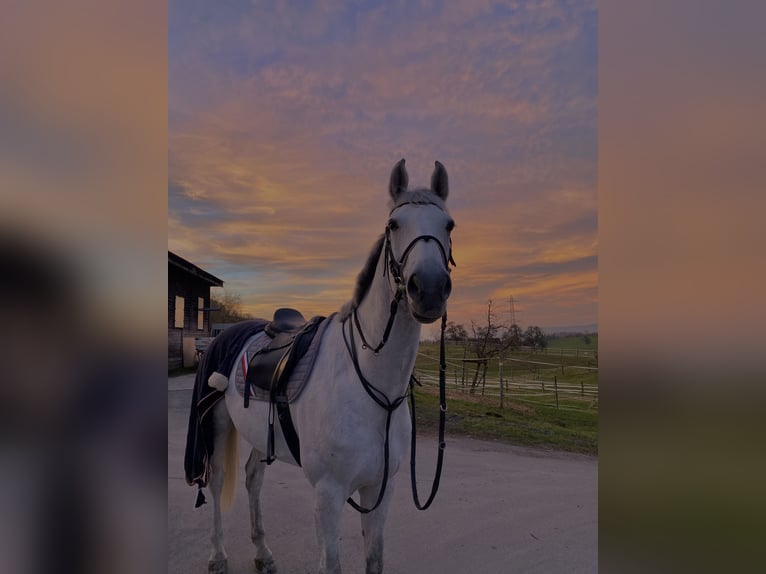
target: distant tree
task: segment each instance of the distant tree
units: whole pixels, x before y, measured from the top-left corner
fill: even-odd
[[[518,325],[514,323],[508,328],[503,336],[503,341],[506,348],[519,348],[522,344],[523,338],[523,334],[521,329]]]
[[[586,345],[590,345],[592,341],[591,342],[591,338],[589,335],[585,334],[584,336],[583,334],[583,341]]]
[[[455,342],[460,341],[467,339],[468,335],[467,331],[462,324],[457,324],[452,321],[448,321],[445,332],[447,339]]]
[[[523,335],[523,345],[531,347],[537,349],[547,348],[547,339],[545,335],[538,326],[530,326],[525,331]]]
[[[211,323],[232,323],[252,318],[252,315],[243,311],[241,296],[234,292],[228,292],[228,291],[219,296],[211,297],[211,306],[210,319]]]

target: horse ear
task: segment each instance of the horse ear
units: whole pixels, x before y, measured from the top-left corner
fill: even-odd
[[[435,161],[435,168],[431,178],[431,190],[439,196],[442,200],[446,200],[448,193],[448,176],[445,168],[439,161]]]
[[[391,173],[389,188],[390,196],[396,200],[399,195],[407,190],[408,182],[408,175],[405,168],[405,159],[401,159],[394,167]]]

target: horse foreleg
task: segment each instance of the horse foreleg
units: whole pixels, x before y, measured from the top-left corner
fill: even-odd
[[[345,499],[342,488],[333,482],[327,481],[317,483],[315,490],[316,494],[315,521],[320,554],[319,574],[340,574],[341,570],[339,556],[340,519]]]
[[[273,559],[271,551],[265,541],[265,536],[259,498],[261,488],[263,483],[266,466],[265,462],[261,462],[266,456],[253,448],[246,464],[246,485],[249,497],[251,526],[251,538],[256,549],[254,562],[256,574],[273,574],[277,572]]]
[[[384,496],[379,506],[370,513],[361,514],[362,533],[364,538],[366,562],[366,574],[380,574],[383,570],[383,531],[393,490],[393,481],[389,480]],[[363,507],[370,508],[375,504],[379,495],[380,485],[369,487],[360,488],[360,502]]]

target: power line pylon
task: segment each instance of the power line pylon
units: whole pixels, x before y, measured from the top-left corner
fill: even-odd
[[[510,314],[511,325],[516,324],[517,324],[516,319],[516,314],[513,295],[512,297],[512,294],[509,298],[509,302]]]

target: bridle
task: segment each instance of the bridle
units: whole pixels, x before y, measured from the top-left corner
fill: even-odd
[[[359,321],[356,306],[352,311],[353,319],[362,341],[362,350],[371,349],[376,356],[387,343],[400,302],[406,291],[406,285],[402,272],[411,251],[419,241],[428,242],[433,239],[439,248],[445,268],[450,272],[450,263],[453,267],[457,267],[452,254],[452,239],[449,237],[449,252],[447,252],[439,239],[433,235],[428,234],[417,236],[408,244],[399,260],[397,260],[393,250],[390,234],[391,228],[387,225],[385,229],[383,249],[384,255],[384,276],[388,277],[389,271],[395,285],[393,298],[390,305],[389,316],[381,342],[374,348],[369,344],[365,337]],[[423,203],[403,202],[390,210],[389,217],[397,209],[407,204],[423,205]]]
[[[398,289],[403,291],[405,287],[402,275],[402,270],[410,253],[416,244],[421,240],[427,242],[433,239],[436,243],[440,250],[445,267],[449,270],[449,265],[456,266],[452,254],[452,245],[450,237],[449,255],[447,255],[443,245],[439,239],[432,235],[421,235],[412,240],[404,251],[401,258],[397,261],[393,252],[392,244],[390,238],[390,228],[386,226],[384,245],[386,262],[385,260],[384,276],[389,269]]]
[[[379,506],[385,493],[389,475],[389,435],[391,419],[394,411],[410,396],[412,427],[410,459],[412,492],[415,505],[419,510],[425,510],[430,506],[438,490],[443,461],[446,406],[445,379],[446,370],[445,347],[445,331],[447,316],[446,311],[441,319],[439,389],[440,401],[439,442],[435,474],[430,495],[425,503],[421,505],[417,492],[415,465],[416,439],[416,429],[414,391],[414,384],[421,385],[412,373],[410,377],[407,393],[392,400],[365,378],[360,367],[354,337],[354,323],[359,332],[363,350],[370,350],[377,355],[387,342],[390,334],[399,304],[406,290],[402,270],[411,251],[418,242],[434,240],[440,250],[445,267],[449,273],[449,265],[456,266],[452,253],[452,241],[450,236],[448,254],[438,237],[431,235],[421,235],[413,239],[408,245],[398,261],[394,255],[390,237],[390,227],[386,226],[383,249],[384,255],[384,277],[390,272],[395,284],[394,295],[390,305],[390,315],[381,341],[373,350],[366,340],[359,323],[356,306],[352,311],[353,321],[349,322],[349,337],[346,337],[345,323],[347,318],[342,321],[342,330],[344,341],[361,384],[370,397],[387,412],[384,451],[384,466],[383,477],[379,494],[375,504],[369,508],[364,508],[350,497],[346,500],[354,509],[363,514],[371,512]],[[392,209],[389,215],[400,206],[415,202],[403,202]]]

